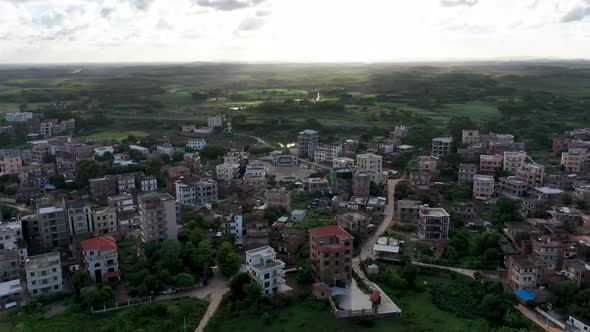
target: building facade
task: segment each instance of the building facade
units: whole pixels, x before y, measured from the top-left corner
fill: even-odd
[[[423,205],[419,211],[418,230],[418,235],[421,240],[444,240],[448,239],[449,226],[450,222],[450,215],[442,208],[431,208],[427,205]]]
[[[163,241],[167,239],[177,239],[176,204],[174,197],[167,193],[151,192],[146,193],[139,193],[138,200],[140,224],[140,229],[141,237],[144,242],[151,241]]]
[[[285,266],[285,263],[276,258],[276,254],[273,248],[266,246],[246,251],[246,267],[248,275],[259,285],[262,291],[263,295],[268,296],[273,295],[278,293],[279,289],[286,281],[282,278],[285,274],[283,270]]]
[[[25,264],[25,268],[28,292],[33,297],[44,296],[63,291],[63,281],[61,265],[60,252],[51,252],[44,254],[29,257]]]
[[[101,283],[106,281],[119,279],[120,275],[118,260],[118,255],[117,251],[118,247],[114,238],[109,235],[107,235],[81,241],[82,254],[84,266],[90,277],[95,283]]]
[[[321,281],[330,286],[334,286],[343,287],[349,284],[352,278],[352,261],[353,241],[354,237],[339,226],[335,225],[329,225],[310,229],[309,233],[310,249],[310,259],[312,262],[312,269],[316,277]]]

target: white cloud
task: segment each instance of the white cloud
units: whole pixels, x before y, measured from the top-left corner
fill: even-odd
[[[584,58],[590,58],[590,21],[586,16],[590,3],[586,0],[426,0],[418,1],[364,0],[55,0],[0,0],[0,62],[167,61],[229,60],[238,61],[373,61],[460,59],[530,56]]]

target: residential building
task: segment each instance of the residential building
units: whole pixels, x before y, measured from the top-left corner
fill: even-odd
[[[234,244],[239,245],[243,245],[243,232],[244,224],[243,211],[241,207],[234,207],[230,209],[229,214],[223,217],[221,224],[221,230],[223,235],[232,236],[234,237]]]
[[[467,202],[457,202],[452,205],[452,215],[460,218],[464,221],[470,221],[474,220],[476,216],[474,203],[471,201]]]
[[[428,186],[432,181],[432,173],[425,171],[414,170],[416,169],[410,171],[410,183],[412,187],[421,186]]]
[[[297,156],[298,155],[287,153],[271,153],[272,157],[272,164],[276,166],[295,166],[299,164],[299,160]]]
[[[508,282],[511,288],[515,290],[529,288],[537,288],[538,269],[537,265],[530,260],[529,256],[521,255],[508,256]]]
[[[360,172],[365,172],[369,176],[370,180],[378,184],[381,182],[382,166],[382,157],[378,155],[370,153],[365,154],[361,154],[357,155],[356,163],[357,165],[357,170]]]
[[[81,241],[81,245],[84,268],[88,272],[91,279],[96,283],[100,283],[107,281],[118,280],[120,276],[117,251],[118,247],[114,238],[110,234]]]
[[[527,182],[522,180],[515,176],[509,176],[507,177],[503,177],[499,178],[498,192],[503,195],[515,198],[525,196],[528,189]]]
[[[431,179],[435,179],[438,175],[438,169],[437,171],[438,163],[439,159],[435,157],[429,156],[419,156],[416,161],[417,169],[420,171],[427,172],[431,174]]]
[[[117,195],[117,183],[115,178],[111,176],[105,176],[105,177],[89,179],[90,194],[95,200],[104,199],[113,195]]]
[[[590,263],[578,259],[564,261],[564,269],[568,278],[575,282],[578,287],[582,289],[590,287]]]
[[[314,155],[318,140],[318,132],[310,129],[306,129],[298,134],[297,139],[298,152],[300,157],[306,157],[312,159]]]
[[[576,209],[572,207],[564,206],[553,206],[549,212],[552,216],[553,219],[557,225],[562,226],[571,226],[578,227],[583,225],[584,221],[580,212]]]
[[[155,191],[159,190],[158,189],[158,182],[156,177],[154,176],[140,176],[138,180],[139,184],[139,188],[140,188],[142,192]]]
[[[318,279],[330,286],[344,287],[349,284],[352,279],[352,265],[353,243],[354,237],[339,226],[337,225],[330,225],[321,227],[313,228],[309,230],[310,252],[310,259],[312,263],[312,270]]]
[[[397,219],[399,222],[418,223],[419,219],[419,211],[423,204],[421,201],[409,200],[397,200]]]
[[[508,172],[512,174],[516,174],[518,170],[522,168],[526,162],[527,156],[526,152],[522,151],[505,151],[503,157],[503,170]]]
[[[21,303],[23,299],[23,289],[21,284],[21,280],[19,278],[15,279],[0,283],[0,307],[6,309],[10,308]]]
[[[21,157],[20,156],[9,157],[5,157],[1,159],[0,160],[0,172],[5,175],[14,174],[18,174],[20,168],[23,164]]]
[[[393,131],[390,132],[390,138],[394,138],[401,139],[408,135],[409,129],[409,128],[404,125],[398,125],[400,126],[395,126]]]
[[[20,275],[19,274],[20,261],[18,249],[14,248],[15,249],[0,249],[0,282],[4,282],[16,279],[19,279]]]
[[[33,297],[44,296],[63,291],[63,282],[61,265],[60,252],[52,252],[48,253],[29,257],[25,263],[25,268],[28,292]]]
[[[584,202],[585,204],[590,205],[590,185],[581,185],[574,188],[574,194],[576,198]]]
[[[92,209],[92,221],[94,233],[98,235],[113,234],[117,234],[119,231],[119,223],[117,217],[117,209],[114,207],[99,207]]]
[[[339,226],[347,231],[352,235],[357,238],[363,238],[367,236],[368,232],[368,228],[370,221],[370,217],[362,213],[356,212],[349,212],[336,216],[336,222]]]
[[[107,202],[108,200],[108,206],[115,208],[117,213],[133,212],[135,209],[133,197],[130,193],[124,193],[124,194],[112,196],[108,197]]]
[[[40,164],[36,163],[32,163],[32,164],[24,166],[19,167],[18,177],[21,184],[31,186],[42,188],[49,184],[50,178],[56,175],[55,163]]]
[[[240,168],[240,164],[234,164],[224,163],[216,166],[216,179],[219,181],[230,181],[237,177],[239,173]]]
[[[206,147],[206,141],[203,139],[189,139],[186,146],[191,149],[199,151]]]
[[[577,317],[569,315],[567,322],[566,320],[567,325],[571,326],[574,330],[575,331],[581,332],[590,331],[590,323]]]
[[[102,157],[106,153],[114,154],[114,148],[110,146],[105,146],[107,147],[102,147],[94,148],[95,154]]]
[[[69,243],[69,225],[65,209],[65,205],[63,201],[54,203],[49,201],[37,200],[37,216],[41,239],[43,247],[47,248],[62,247],[67,247]]]
[[[373,252],[376,259],[385,260],[395,260],[399,259],[399,256],[401,244],[399,240],[391,237],[380,237],[377,241],[373,246]]]
[[[208,116],[208,128],[224,127],[222,126],[224,126],[225,116],[226,115],[220,114],[215,114],[217,115],[212,115]]]
[[[56,154],[56,162],[57,174],[63,176],[66,182],[75,180],[77,172],[77,162],[76,157],[71,153],[63,151],[57,151]]]
[[[561,165],[564,165],[565,171],[574,173],[579,172],[585,170],[590,161],[590,154],[586,148],[571,148],[566,152],[561,153]]]
[[[365,172],[355,172],[352,176],[352,190],[353,196],[360,197],[368,198],[370,194],[370,187],[371,177]]]
[[[494,193],[494,188],[495,184],[494,177],[490,175],[476,174],[473,179],[473,198],[479,200],[487,200],[493,197]]]
[[[244,247],[245,250],[249,250],[257,248],[264,246],[269,245],[270,241],[270,229],[267,220],[255,220],[257,221],[246,222],[246,239]]]
[[[313,160],[316,162],[331,162],[338,157],[342,150],[342,144],[318,144],[314,151],[314,156]]]
[[[132,192],[136,190],[136,187],[135,176],[131,174],[124,174],[116,177],[116,180],[117,190],[119,194]]]
[[[70,239],[77,235],[85,235],[87,236],[94,232],[94,225],[92,219],[91,207],[88,201],[82,200],[75,201],[67,201],[65,206],[69,233]]]
[[[227,164],[242,164],[247,162],[248,160],[248,153],[242,150],[232,149],[225,154],[224,159],[224,163]]]
[[[415,149],[415,147],[411,145],[404,144],[397,146],[397,151],[401,153],[409,153],[414,151]]]
[[[473,182],[474,177],[477,172],[477,165],[473,164],[461,163],[459,166],[459,179],[458,177],[459,182]]]
[[[266,208],[276,208],[284,210],[287,212],[291,212],[291,192],[283,188],[278,189],[272,189],[265,192]]]
[[[291,221],[294,223],[299,223],[304,221],[306,215],[306,211],[297,209],[298,210],[293,210],[291,213]]]
[[[170,144],[161,144],[156,146],[156,150],[161,154],[172,156],[174,149],[172,145]]]
[[[444,240],[448,239],[449,226],[450,222],[450,215],[442,208],[432,208],[425,204],[421,208],[419,211],[418,232],[419,238],[423,240]]]
[[[177,239],[177,232],[178,226],[176,220],[176,200],[169,193],[151,192],[138,194],[138,201],[140,222],[141,236],[142,241],[163,241],[167,239]]]
[[[497,155],[480,155],[480,165],[479,172],[482,174],[495,175],[503,166],[503,156],[495,154]]]
[[[285,274],[283,270],[286,264],[277,258],[274,249],[269,246],[262,247],[246,251],[246,267],[248,275],[260,286],[262,293],[266,296],[277,294],[280,288],[286,281],[282,278]]]
[[[176,182],[176,198],[180,205],[184,207],[200,208],[205,207],[206,204],[216,201],[218,199],[217,192],[217,183],[211,179],[202,179],[194,180],[182,178]]]
[[[517,177],[523,181],[527,182],[527,190],[531,190],[533,188],[542,186],[544,181],[545,170],[543,165],[536,164],[532,163],[525,163],[517,172]]]
[[[129,145],[129,148],[132,150],[138,151],[144,155],[148,156],[150,152],[148,148],[136,145]]]
[[[8,122],[26,122],[32,119],[33,117],[33,113],[31,112],[6,112],[8,113],[4,113],[4,119]]]
[[[191,171],[188,167],[180,166],[173,166],[165,169],[164,172],[165,179],[166,185],[166,190],[171,193],[175,192],[176,182],[181,179],[186,180],[192,177]]]
[[[563,261],[563,256],[562,256],[564,244],[560,241],[556,240],[549,236],[531,237],[532,247],[532,254],[531,258],[535,260],[538,270],[538,275],[549,273],[558,269],[561,269]]]
[[[305,189],[307,193],[312,194],[324,192],[328,192],[330,189],[330,185],[328,180],[324,178],[307,178],[303,180],[304,189]]]
[[[445,157],[451,153],[452,153],[453,145],[453,138],[451,137],[438,137],[432,139],[432,143],[431,154],[436,157]]]
[[[469,146],[473,145],[481,143],[480,142],[480,135],[478,130],[462,130],[462,144],[465,145]]]
[[[349,169],[343,168],[341,169],[333,169],[331,173],[330,179],[332,183],[332,191],[336,193],[344,193],[352,196],[352,184],[353,172]],[[368,175],[367,178],[368,180]]]
[[[350,169],[354,168],[355,164],[355,160],[347,157],[341,157],[337,158],[332,159],[332,168],[335,169]]]

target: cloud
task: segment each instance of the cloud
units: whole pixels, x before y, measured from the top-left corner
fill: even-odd
[[[105,18],[109,18],[114,11],[114,8],[102,8],[100,11],[100,13],[101,17]]]
[[[158,30],[173,30],[174,28],[174,26],[165,20],[164,19],[160,19],[157,24],[156,27]]]
[[[466,6],[470,7],[475,5],[480,1],[478,0],[441,0],[440,3],[443,7],[449,7]]]
[[[273,13],[269,10],[259,10],[256,12],[256,16],[260,17],[264,17],[269,16]]]
[[[224,11],[230,11],[247,8],[254,7],[266,0],[196,0],[197,4],[202,7],[208,7],[213,8],[217,10]]]
[[[567,23],[572,22],[580,21],[585,19],[586,17],[590,17],[590,6],[584,7],[578,7],[574,8],[568,12],[561,18],[561,22]]]
[[[250,17],[245,19],[239,24],[238,29],[238,30],[243,31],[251,31],[256,30],[262,27],[266,23],[263,19],[256,17]]]
[[[141,11],[145,11],[149,10],[150,6],[153,4],[154,0],[134,0],[135,7],[139,10]]]
[[[48,28],[52,28],[63,24],[67,17],[65,13],[61,11],[56,10],[48,13],[41,16],[39,21],[43,25]]]

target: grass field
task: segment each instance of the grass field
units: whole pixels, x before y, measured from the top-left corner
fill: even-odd
[[[274,310],[268,313],[271,317],[265,322],[262,317],[267,314],[263,313],[253,313],[243,310],[237,313],[228,311],[227,306],[223,306],[209,323],[205,332],[252,332],[281,331],[285,332],[304,331],[335,331],[344,332],[365,331],[384,332],[413,331],[417,332],[424,331],[453,332],[488,331],[487,323],[482,320],[474,320],[459,318],[455,314],[441,310],[431,303],[430,291],[416,292],[408,289],[397,296],[392,296],[392,300],[402,308],[402,318],[390,318],[366,322],[338,320],[333,317],[327,304],[310,299],[295,302],[289,306]],[[418,277],[419,282],[427,281],[429,285],[435,285],[442,282],[452,282],[448,275],[443,272],[430,275],[422,275]],[[391,295],[389,290],[383,289]]]
[[[70,310],[47,319],[39,314],[30,314],[18,315],[14,312],[0,316],[0,331],[5,332],[36,332],[40,331],[47,332],[82,332],[93,331],[98,332],[127,331],[159,332],[164,330],[168,332],[183,331],[183,322],[186,317],[186,331],[192,331],[197,326],[207,307],[207,303],[201,300],[184,298],[177,300],[142,305],[106,314],[93,315],[82,311]]]
[[[119,132],[105,131],[107,132],[102,132],[85,136],[77,137],[76,139],[83,142],[89,140],[91,141],[96,140],[110,140],[121,141],[129,137],[127,136],[145,137],[150,135],[149,133],[142,131],[127,131]]]

